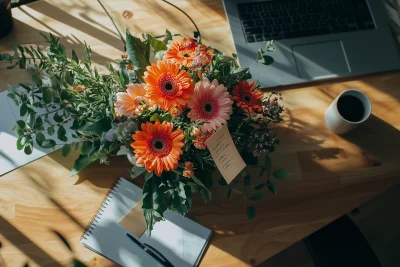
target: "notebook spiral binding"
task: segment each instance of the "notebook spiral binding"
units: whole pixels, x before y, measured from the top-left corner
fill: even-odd
[[[122,179],[116,179],[118,180],[114,181],[111,187],[108,191],[99,208],[95,213],[91,220],[90,220],[85,228],[84,232],[82,235],[80,240],[87,239],[87,238],[92,232],[90,231],[94,230],[94,226],[95,228],[97,221],[98,223],[99,216],[101,216],[104,211],[103,209],[106,207],[111,200],[113,196],[114,190],[114,189],[118,188],[118,185],[121,180]]]

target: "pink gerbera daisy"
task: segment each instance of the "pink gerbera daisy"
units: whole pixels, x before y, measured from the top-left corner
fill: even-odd
[[[193,94],[188,102],[188,107],[191,109],[187,116],[193,121],[206,122],[199,127],[202,132],[210,132],[219,128],[229,119],[232,112],[232,106],[233,102],[226,88],[223,84],[218,84],[218,80],[214,80],[211,82],[206,78],[204,78],[196,84]]]

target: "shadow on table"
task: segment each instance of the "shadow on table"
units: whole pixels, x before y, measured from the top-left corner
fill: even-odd
[[[6,239],[24,253],[28,257],[33,261],[44,265],[55,266],[63,266],[59,263],[44,251],[25,235],[17,229],[4,218],[0,214],[0,219],[1,233],[2,237]]]
[[[400,150],[400,131],[384,121],[372,114],[369,119],[358,127],[352,131],[341,136],[350,142],[355,144],[364,149],[366,153],[371,153],[378,157],[384,165],[386,161],[387,162],[393,162],[396,158],[400,160],[399,152]],[[388,149],[381,149],[385,147]]]

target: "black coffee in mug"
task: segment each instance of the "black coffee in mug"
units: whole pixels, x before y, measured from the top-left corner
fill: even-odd
[[[353,122],[357,122],[362,120],[365,114],[365,108],[361,100],[357,97],[350,95],[345,95],[341,97],[340,97],[337,103],[337,107],[339,112],[342,117],[348,121]]]
[[[13,23],[11,9],[11,0],[0,0],[0,37],[2,37],[8,34],[11,30],[13,26]]]

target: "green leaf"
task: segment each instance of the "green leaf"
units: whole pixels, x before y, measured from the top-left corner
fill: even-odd
[[[23,102],[20,108],[20,115],[21,117],[25,116],[28,110],[28,108],[26,104],[24,103]]]
[[[71,264],[72,266],[73,267],[87,267],[87,265],[86,265],[77,259],[74,258]]]
[[[47,139],[46,138],[43,133],[40,132],[36,134],[36,142],[37,142],[39,146],[42,146],[43,141]]]
[[[34,128],[35,123],[36,119],[36,113],[34,112],[30,112],[29,116],[29,120],[28,125],[32,128]]]
[[[63,243],[68,249],[69,251],[73,252],[72,248],[71,247],[65,238],[58,232],[54,230],[53,231],[57,236]]]
[[[276,170],[271,174],[277,179],[287,179],[290,175],[290,173],[286,170],[282,169],[278,169]]]
[[[165,121],[170,121],[172,120],[172,116],[170,114],[166,113],[164,114],[160,116],[159,116],[158,120],[159,119],[161,123]]]
[[[134,179],[138,177],[143,174],[146,170],[144,167],[140,167],[134,166],[134,167],[130,169],[131,178]]]
[[[36,74],[32,74],[32,81],[38,86],[42,86],[42,79],[37,76]]]
[[[150,122],[152,122],[156,121],[157,117],[158,119],[158,114],[157,113],[153,114],[150,118]]]
[[[276,186],[272,181],[268,180],[266,184],[268,189],[274,194],[277,194],[276,187]]]
[[[32,153],[33,149],[33,147],[31,143],[30,143],[26,144],[26,145],[24,149],[24,151],[26,155],[30,155]]]
[[[26,125],[24,121],[23,120],[19,120],[16,122],[18,126],[20,129],[24,129]]]
[[[94,156],[83,155],[81,154],[77,160],[75,162],[73,168],[70,173],[68,177],[69,178],[77,174],[83,169],[91,163],[95,161],[98,158]]]
[[[20,68],[21,69],[25,69],[26,67],[26,57],[22,54],[21,58],[20,59],[18,64]]]
[[[27,92],[29,92],[33,89],[31,87],[26,85],[22,83],[19,83],[20,86],[24,88]]]
[[[83,134],[94,134],[102,135],[103,133],[108,131],[111,127],[111,122],[109,118],[103,118],[93,123],[87,123],[84,125],[78,128],[77,131]]]
[[[200,194],[204,202],[205,203],[209,203],[211,200],[211,193],[208,189],[202,188],[200,190]]]
[[[256,213],[255,211],[255,207],[253,206],[247,206],[247,210],[246,211],[248,219],[251,220],[255,217]]]
[[[231,199],[230,198],[232,192],[232,190],[230,187],[229,190],[227,194],[227,199]]]
[[[40,146],[43,148],[46,148],[47,149],[55,147],[56,143],[55,141],[51,139],[46,139],[48,140],[44,140]]]
[[[232,57],[235,59],[237,59],[237,54],[233,53],[232,52]]]
[[[162,41],[160,41],[156,39],[152,36],[149,34],[147,34],[147,38],[150,42],[151,47],[153,47],[155,53],[157,53],[159,51],[166,50],[167,48],[166,43]]]
[[[264,196],[265,195],[261,192],[257,192],[253,194],[250,198],[251,200],[256,201],[261,200]]]
[[[54,134],[55,130],[55,126],[53,125],[49,127],[48,127],[47,131],[50,136]]]
[[[7,96],[12,99],[16,106],[17,105],[18,107],[19,103],[19,102],[16,96],[14,96],[16,95],[12,93],[8,93]]]
[[[22,150],[27,142],[28,142],[29,138],[26,136],[20,136],[17,140],[17,148],[18,150]]]
[[[64,119],[58,114],[58,110],[57,113],[56,111],[53,117],[54,121],[58,123],[60,123],[64,121]]]
[[[270,157],[267,155],[266,154],[265,161],[264,168],[265,166],[266,171],[271,172],[272,165]]]
[[[144,72],[146,69],[146,67],[150,65],[149,59],[146,56],[150,50],[150,43],[145,43],[140,40],[140,39],[133,36],[127,31],[126,32],[126,45],[128,57],[130,61],[134,64],[134,69],[136,73],[138,79],[142,82],[143,82],[143,78]]]
[[[164,38],[163,41],[166,45],[167,43],[168,45],[169,41],[172,41],[173,38],[171,32],[167,29],[166,28],[166,33]]]
[[[218,185],[224,186],[228,185],[225,179],[223,178],[224,177],[220,178],[218,182],[220,184]]]
[[[241,76],[240,75],[244,74],[249,71],[249,68],[244,68],[240,67],[236,69],[230,74],[237,76]]]
[[[12,56],[10,54],[6,53],[2,54],[1,55],[1,59],[4,60],[8,61],[8,62],[12,63]]]
[[[274,61],[274,59],[270,56],[266,55],[262,55],[262,58],[260,59],[258,59],[258,63],[260,63],[264,65],[271,65]]]
[[[72,51],[72,60],[76,62],[78,65],[79,63],[79,59],[75,51],[73,49]]]
[[[52,101],[53,96],[52,93],[51,89],[43,89],[43,101],[47,104],[51,103]]]
[[[68,156],[71,151],[71,146],[73,145],[69,144],[65,144],[62,148],[61,152],[63,157],[64,157]]]
[[[128,84],[130,81],[129,74],[128,72],[125,64],[120,64],[119,67],[119,72],[124,81],[125,84]]]
[[[66,142],[69,139],[66,136],[66,131],[63,125],[59,126],[59,127],[57,131],[57,138],[62,141]]]
[[[154,172],[150,171],[152,172],[147,172],[145,175],[145,181],[149,180],[150,179],[154,176]]]
[[[142,207],[147,226],[148,233],[151,235],[151,232],[155,223],[159,221],[163,220],[163,214],[167,207],[164,197],[163,191],[160,187],[160,181],[165,179],[155,179],[148,179],[145,183],[143,189]]]
[[[85,155],[90,155],[94,149],[94,143],[91,141],[86,141],[84,142],[83,142],[80,152],[80,154]]]
[[[246,175],[244,178],[244,185],[250,185],[251,179],[250,175]]]
[[[261,190],[265,185],[265,183],[261,183],[255,186],[254,187],[255,190]]]

